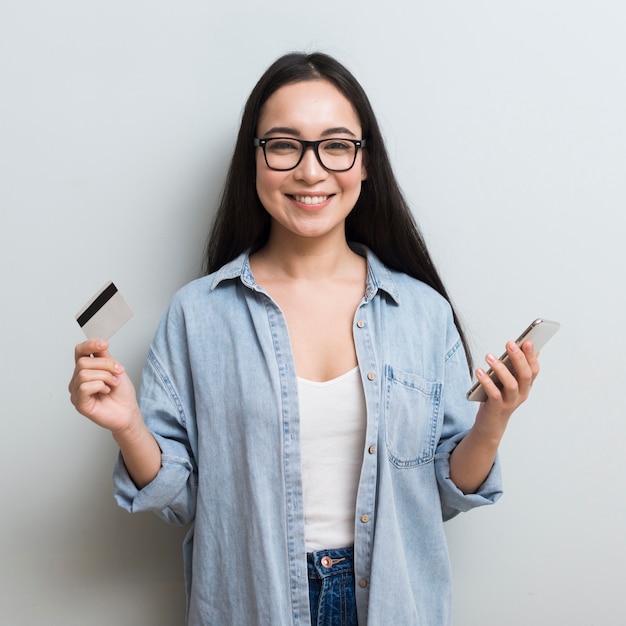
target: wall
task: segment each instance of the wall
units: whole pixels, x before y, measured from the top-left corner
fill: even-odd
[[[559,319],[564,328],[543,352],[543,371],[530,401],[516,414],[502,447],[507,493],[498,505],[454,519],[447,527],[455,576],[455,626],[623,624],[626,612],[621,600],[625,566],[626,478],[623,456],[626,424],[620,396],[624,350],[622,277],[626,259],[623,244],[626,172],[625,4],[615,1],[441,2],[317,2],[312,4],[237,2],[148,1],[4,0],[0,20],[0,167],[2,323],[2,503],[0,551],[0,623],[13,625],[180,625],[184,608],[180,552],[181,531],[148,516],[131,517],[116,508],[109,490],[115,448],[109,436],[72,411],[67,392],[74,344],[82,339],[72,315],[106,280],[114,279],[136,314],[112,341],[112,348],[136,380],[157,322],[173,291],[198,273],[205,235],[225,171],[243,103],[256,78],[276,56],[291,49],[321,49],[341,58],[361,80],[377,111],[399,177],[473,339],[478,362],[487,350],[497,351],[535,316]]]

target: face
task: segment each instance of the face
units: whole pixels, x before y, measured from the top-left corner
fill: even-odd
[[[312,149],[307,149],[299,165],[294,170],[278,171],[269,169],[265,161],[262,148],[256,147],[256,189],[261,202],[271,217],[271,236],[308,237],[344,237],[344,221],[357,201],[366,172],[363,160],[363,151],[359,149],[354,166],[346,172],[332,172],[323,168]],[[311,80],[286,85],[275,92],[262,107],[257,129],[257,136],[262,139],[277,137],[288,137],[311,141],[329,138],[362,139],[362,131],[359,119],[351,103],[333,84],[325,80]]]

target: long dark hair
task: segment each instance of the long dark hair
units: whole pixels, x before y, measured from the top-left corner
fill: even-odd
[[[371,249],[386,266],[405,273],[431,286],[451,304],[455,323],[460,334],[471,370],[471,354],[455,309],[431,258],[422,235],[395,178],[377,121],[367,96],[359,83],[345,67],[333,58],[323,53],[290,53],[279,58],[267,69],[250,94],[243,112],[241,124],[218,210],[208,239],[204,267],[205,274],[214,271],[246,250],[258,250],[268,241],[271,219],[259,200],[256,190],[256,164],[253,140],[256,135],[259,116],[263,105],[275,91],[287,84],[310,80],[323,79],[333,83],[355,108],[366,140],[367,177],[356,205],[346,219],[346,237],[348,241],[364,244]]]

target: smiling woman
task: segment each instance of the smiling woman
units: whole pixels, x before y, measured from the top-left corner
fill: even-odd
[[[176,293],[151,345],[138,399],[123,367],[108,352],[108,343],[95,339],[78,345],[70,391],[77,410],[113,433],[121,452],[115,472],[116,498],[129,511],[153,511],[171,523],[192,525],[184,546],[189,625],[300,625],[413,624],[443,626],[451,623],[451,577],[442,521],[468,509],[497,501],[501,491],[496,451],[511,413],[525,400],[539,368],[531,343],[506,346],[515,371],[490,360],[503,385],[500,390],[480,368],[476,373],[488,397],[478,410],[464,398],[470,379],[465,339],[448,296],[391,169],[378,124],[364,91],[346,68],[326,54],[286,54],[269,67],[248,98],[219,209],[207,244],[206,275]]]

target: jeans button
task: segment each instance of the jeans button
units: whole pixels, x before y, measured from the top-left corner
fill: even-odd
[[[321,560],[321,565],[325,568],[331,568],[332,566],[332,559],[328,556],[323,556]]]

